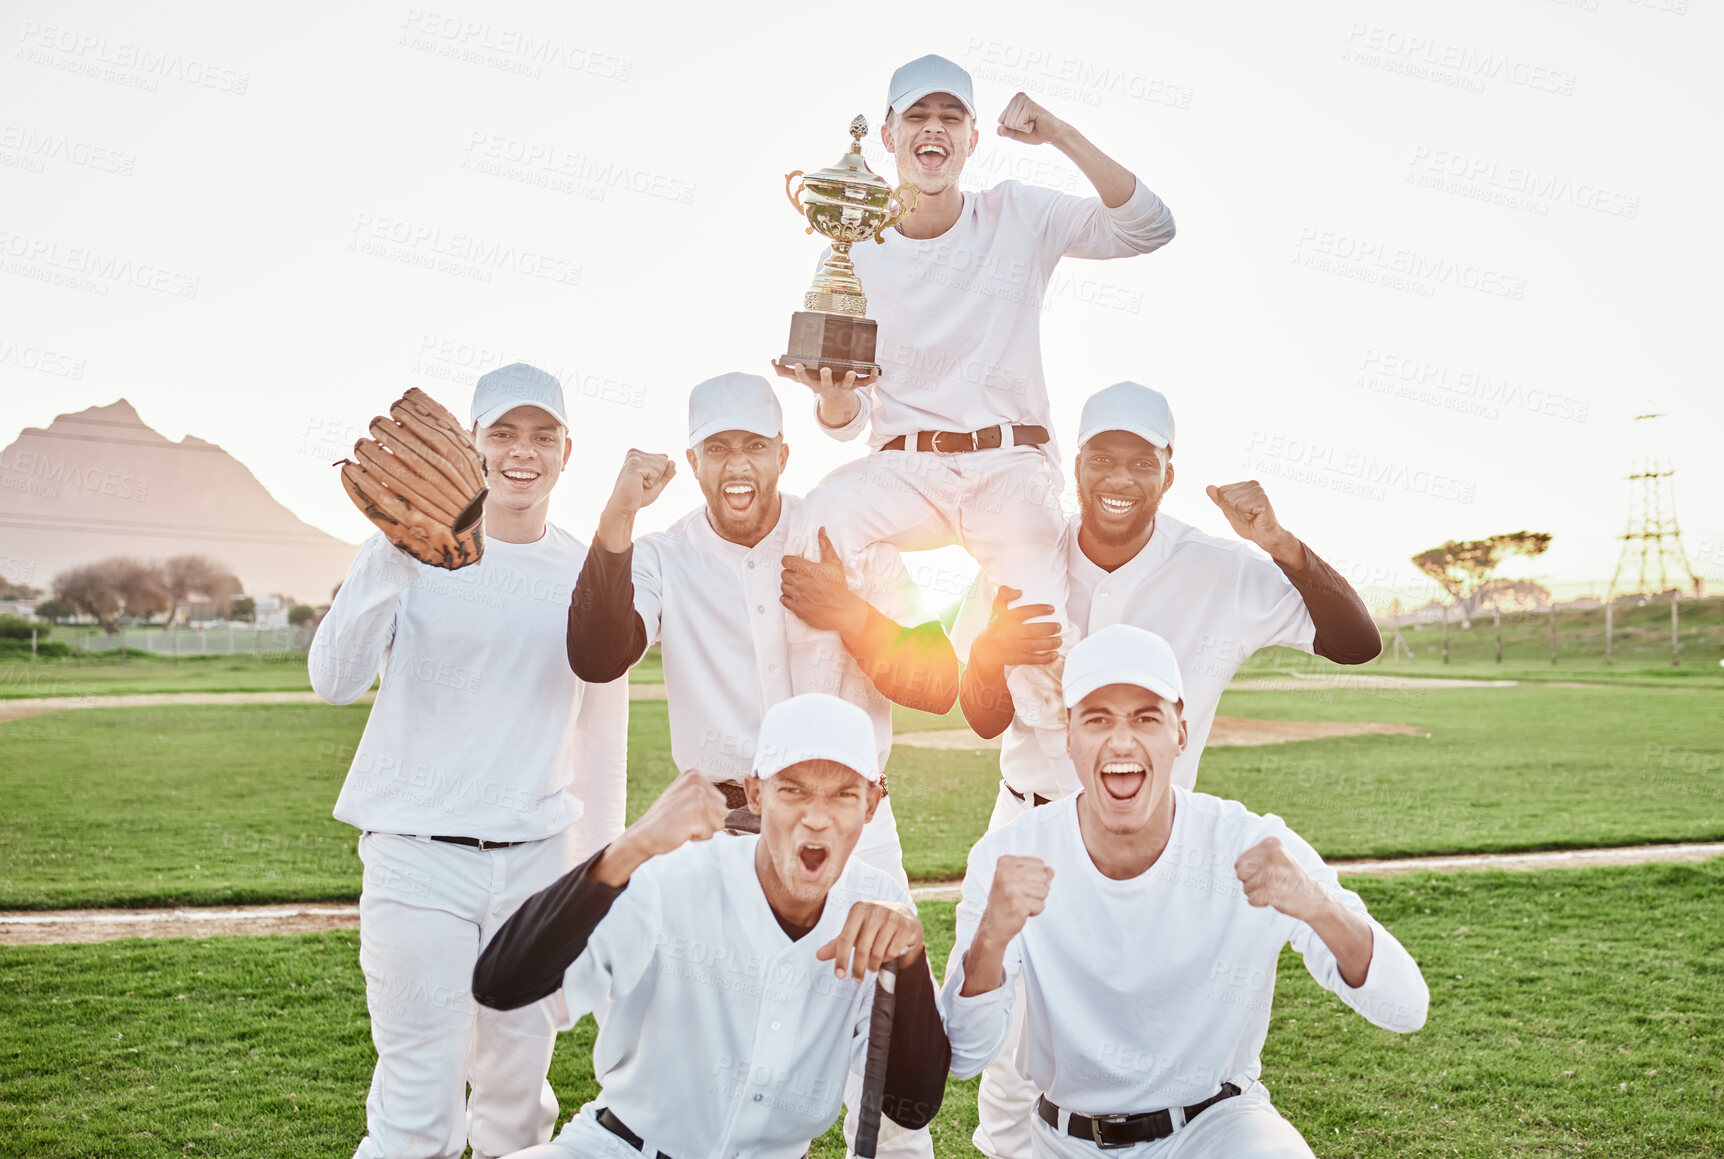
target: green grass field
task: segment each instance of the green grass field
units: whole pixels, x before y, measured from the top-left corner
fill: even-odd
[[[1433,994],[1429,1024],[1414,1036],[1394,1036],[1370,1026],[1313,983],[1290,951],[1283,956],[1263,1075],[1278,1104],[1322,1156],[1599,1156],[1630,1157],[1716,1156],[1724,1145],[1724,1025],[1717,1000],[1724,971],[1724,860],[1704,865],[1548,872],[1424,875],[1350,882],[1420,961]],[[372,1061],[355,933],[131,942],[0,949],[0,1131],[10,1154],[34,1156],[290,1156],[347,1154],[362,1133],[364,1096]],[[567,1116],[593,1094],[589,1022],[560,1041],[551,1076]],[[969,1156],[975,1083],[952,1083],[934,1134],[940,1159]],[[934,963],[941,968],[951,940],[952,905],[924,905]],[[843,1154],[834,1131],[813,1152],[826,1159]]]
[[[1330,858],[1724,839],[1724,744],[1717,693],[1694,688],[1526,688],[1515,689],[1273,692],[1229,691],[1222,713],[1274,719],[1394,721],[1426,728],[1432,737],[1372,736],[1206,751],[1199,786],[1281,815]],[[368,709],[294,705],[95,709],[45,715],[1,725],[0,776],[8,803],[0,818],[0,908],[240,903],[352,899],[359,885],[354,831],[329,816]],[[970,845],[984,832],[998,777],[997,754],[896,748],[889,771],[907,870],[920,880],[959,877]],[[663,702],[636,702],[630,708],[630,816],[638,815],[672,777]]]

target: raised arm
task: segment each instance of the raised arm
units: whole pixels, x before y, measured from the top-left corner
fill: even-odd
[[[1005,1045],[1011,1021],[1012,979],[1021,969],[1019,935],[1030,918],[1044,909],[1054,871],[1038,858],[1007,855],[991,861],[979,844],[971,853],[956,916],[956,935],[952,952],[957,964],[949,969],[941,1000],[952,1051],[951,1074],[964,1079],[981,1072]]]
[[[1375,659],[1382,651],[1381,633],[1354,588],[1335,570],[1280,524],[1263,488],[1255,479],[1221,486],[1209,485],[1207,493],[1225,515],[1236,534],[1266,551],[1299,593],[1316,631],[1311,651],[1335,662],[1354,666]]]
[[[572,672],[590,684],[605,684],[622,676],[645,653],[649,632],[636,609],[633,570],[633,527],[638,512],[661,495],[676,471],[669,457],[630,448],[601,518],[572,595],[566,634],[566,650]]]
[[[366,540],[317,631],[308,654],[308,672],[315,692],[329,704],[349,704],[366,692],[377,677],[395,636],[396,615],[400,597],[418,577],[421,565],[377,533]]]
[[[678,777],[639,820],[610,845],[530,899],[506,921],[481,954],[473,976],[473,995],[482,1005],[505,1010],[525,1006],[561,988],[567,970],[586,949],[595,929],[627,886],[634,871],[652,857],[672,851],[688,841],[707,839],[722,828],[726,811],[723,795],[698,771],[691,770]]]
[[[1265,837],[1236,858],[1235,869],[1247,899],[1253,906],[1271,906],[1299,923],[1290,941],[1302,955],[1312,976],[1376,1025],[1400,1033],[1417,1030],[1425,1023],[1429,1002],[1428,988],[1416,963],[1401,944],[1367,913],[1356,893],[1341,888],[1334,873],[1306,843],[1286,830]]]

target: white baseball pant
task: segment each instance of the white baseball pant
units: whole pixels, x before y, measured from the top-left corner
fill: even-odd
[[[547,1078],[556,1029],[546,1000],[508,1013],[477,1006],[469,990],[478,955],[502,923],[528,898],[579,863],[576,833],[568,831],[551,838],[504,849],[484,850],[394,834],[366,833],[358,842],[364,873],[360,910],[360,953],[377,1062],[366,1103],[368,1131],[353,1159],[458,1159],[471,1142],[474,1159],[490,1159],[548,1140],[559,1108]]]
[[[1041,448],[1025,446],[956,454],[910,451],[877,451],[832,470],[805,498],[799,535],[814,543],[816,528],[825,527],[851,578],[860,574],[859,556],[871,543],[888,542],[904,552],[961,544],[993,582],[1022,590],[1025,602],[1053,605],[1068,649],[1076,631],[1066,617],[1067,572],[1060,546],[1066,519],[1060,500],[1062,478],[1050,455]],[[1046,668],[1008,670],[1007,679],[1019,717],[1036,729],[1039,744],[1051,754],[1064,751],[1064,711],[1059,698],[1059,673],[1064,660]],[[817,633],[791,616],[789,626],[792,642],[836,635]],[[802,683],[818,679],[818,674],[796,673]]]

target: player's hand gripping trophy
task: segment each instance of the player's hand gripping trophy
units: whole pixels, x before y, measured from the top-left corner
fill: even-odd
[[[866,119],[859,115],[850,124],[853,145],[835,166],[810,173],[795,171],[786,176],[786,193],[795,208],[809,223],[807,233],[820,233],[831,242],[831,253],[804,298],[804,309],[793,314],[787,353],[777,362],[781,372],[817,389],[830,388],[850,374],[867,381],[879,372],[875,360],[877,323],[866,317],[866,298],[850,257],[851,245],[870,239],[879,244],[884,232],[915,210],[916,187],[905,183],[894,189],[869,169],[861,154],[861,140],[868,128]]]

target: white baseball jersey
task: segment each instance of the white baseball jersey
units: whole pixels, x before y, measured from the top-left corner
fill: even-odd
[[[954,961],[942,998],[956,1076],[975,1074],[1006,1042],[1015,978],[1023,979],[1027,1020],[1027,1072],[1054,1103],[1085,1115],[1136,1113],[1192,1104],[1215,1094],[1226,1080],[1246,1086],[1261,1073],[1260,1051],[1268,1029],[1277,961],[1282,947],[1291,943],[1317,981],[1378,1026],[1401,1033],[1418,1029],[1424,1023],[1429,994],[1416,963],[1312,849],[1275,815],[1257,816],[1235,802],[1174,787],[1175,816],[1168,846],[1148,872],[1126,881],[1110,879],[1098,870],[1082,842],[1075,795],[1037,809],[983,838],[971,851],[958,911]],[[1298,862],[1342,903],[1371,922],[1373,957],[1365,985],[1348,987],[1329,948],[1304,922],[1247,901],[1233,867],[1238,856],[1268,836],[1278,836]],[[1003,855],[1036,856],[1054,869],[1046,905],[1009,944],[1005,959],[1006,984],[979,996],[961,997],[963,960],[986,906],[995,866]]]
[[[828,432],[841,439],[853,438],[871,421],[870,443],[877,448],[892,437],[928,430],[972,431],[998,424],[1052,425],[1041,357],[1040,316],[1049,293],[1080,303],[1114,291],[1081,274],[1056,280],[1055,268],[1062,257],[1104,259],[1128,257],[1158,249],[1174,236],[1173,216],[1157,196],[1140,182],[1124,205],[1109,210],[1098,197],[1083,198],[1007,180],[987,190],[965,193],[960,219],[938,238],[913,239],[888,229],[881,244],[859,244],[850,251],[879,332],[876,359],[884,371],[852,424]]]
[[[364,544],[313,641],[307,661],[314,689],[329,703],[351,703],[381,674],[382,682],[333,814],[362,830],[409,835],[456,835],[500,841],[541,840],[580,822],[608,839],[624,827],[628,693],[625,681],[588,686],[570,671],[564,642],[571,591],[586,554],[584,543],[549,524],[543,537],[530,545],[487,540],[482,561],[452,572],[416,562],[376,533]]]
[[[847,1073],[864,1071],[874,974],[858,983],[813,955],[841,932],[853,904],[862,901],[907,902],[907,894],[888,874],[850,858],[812,931],[792,943],[765,899],[754,864],[758,838],[749,835],[691,843],[639,867],[565,975],[560,999],[565,1030],[587,1011],[605,1011],[592,1056],[601,1091],[592,1105],[607,1107],[647,1142],[643,1150],[692,1159],[740,1154],[765,1159],[795,1159],[838,1118]]]
[[[712,529],[703,506],[689,513],[665,531],[642,536],[634,545],[632,567],[635,607],[645,625],[648,643],[661,643],[674,760],[679,770],[698,769],[714,781],[743,780],[750,772],[761,719],[768,707],[801,692],[825,691],[840,695],[868,711],[874,721],[882,769],[891,751],[891,707],[841,646],[828,646],[803,666],[831,683],[821,687],[796,685],[786,626],[791,616],[781,603],[782,565],[803,500],[783,493],[779,523],[752,549],[724,539]],[[890,620],[911,625],[921,622],[916,591],[896,551],[883,546],[868,553],[859,580],[863,597]]]
[[[1315,629],[1304,599],[1274,562],[1244,542],[1211,536],[1162,512],[1156,516],[1153,536],[1138,555],[1111,573],[1094,564],[1078,546],[1078,518],[1069,521],[1061,548],[1068,570],[1067,613],[1082,637],[1119,622],[1152,631],[1166,638],[1179,661],[1185,689],[1183,716],[1188,725],[1188,745],[1173,767],[1173,784],[1192,788],[1221,695],[1242,663],[1257,650],[1278,645],[1312,652]],[[1078,789],[1077,775],[1064,755],[1050,758],[1036,742],[1034,731],[1015,718],[1003,738],[1001,766],[1003,780],[1019,792],[1057,799]],[[992,591],[970,605],[976,614],[991,606]]]

